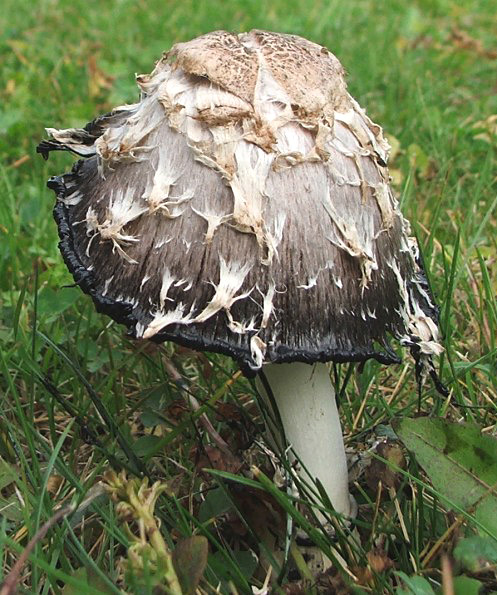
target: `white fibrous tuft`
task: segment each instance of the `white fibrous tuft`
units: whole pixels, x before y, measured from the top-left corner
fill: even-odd
[[[175,278],[167,267],[165,269],[162,276],[162,282],[160,291],[159,300],[161,310],[163,309],[165,304],[166,300],[175,301],[167,297],[168,292],[171,286],[175,282]]]
[[[204,243],[211,243],[213,239],[214,235],[216,231],[222,224],[227,222],[231,220],[232,214],[227,214],[223,215],[209,212],[203,213],[193,207],[192,208],[193,211],[207,222],[207,229],[205,233]]]
[[[358,259],[362,275],[361,280],[361,287],[363,291],[372,280],[372,273],[378,269],[378,264],[376,259],[374,243],[375,239],[374,226],[374,222],[371,217],[362,217],[360,221],[348,220],[339,215],[333,203],[332,199],[328,194],[328,199],[322,203],[333,225],[332,232],[327,238],[330,242],[346,252],[351,256]]]
[[[274,309],[274,297],[276,289],[275,282],[271,280],[266,294],[264,294],[263,305],[263,311],[262,320],[260,325],[261,329],[265,329],[269,325],[270,318],[273,313]]]
[[[249,264],[242,265],[236,262],[228,263],[220,256],[220,276],[218,284],[211,283],[215,288],[214,295],[202,312],[194,319],[196,323],[204,322],[221,310],[228,311],[237,300],[243,299],[249,295],[252,289],[245,293],[236,295],[243,283],[251,267]]]
[[[139,241],[137,237],[129,234],[123,233],[123,228],[131,222],[138,218],[144,212],[144,208],[136,204],[132,199],[130,193],[124,194],[118,190],[109,200],[109,204],[106,210],[106,214],[104,220],[99,220],[97,213],[92,207],[89,207],[86,216],[86,220],[87,234],[92,237],[87,247],[87,254],[89,257],[90,246],[94,238],[98,235],[102,241],[110,240],[113,245],[113,251],[115,250],[128,262],[132,264],[137,264],[137,261],[127,255],[123,247],[124,246],[135,243]]]
[[[251,367],[256,370],[258,370],[261,368],[265,358],[266,348],[267,347],[263,340],[258,336],[254,335],[251,339],[250,342],[251,353],[252,359]]]
[[[178,181],[185,173],[178,169],[181,165],[174,164],[174,162],[168,154],[167,147],[160,146],[158,151],[159,155],[158,163],[156,169],[151,185],[148,185],[146,190],[142,196],[148,207],[151,214],[159,211],[166,217],[172,219],[180,216],[184,211],[177,207],[190,200],[194,197],[194,192],[191,188],[178,195],[173,195],[173,188],[177,185]]]
[[[154,314],[153,319],[144,330],[141,338],[147,339],[152,337],[169,326],[177,324],[184,325],[191,324],[193,317],[191,311],[185,315],[185,306],[183,303],[179,303],[174,310],[171,310],[165,313],[159,311]]]
[[[405,322],[406,332],[401,338],[401,342],[406,345],[412,345],[413,341],[423,355],[430,356],[440,355],[444,350],[439,342],[439,333],[438,326],[432,318],[425,313],[417,299],[410,290],[407,282],[402,276],[398,264],[394,261],[388,264],[394,272],[398,283],[398,290],[402,300],[399,310],[399,312]],[[417,287],[416,281],[414,285],[418,291],[423,288]],[[426,292],[422,291],[421,295]]]

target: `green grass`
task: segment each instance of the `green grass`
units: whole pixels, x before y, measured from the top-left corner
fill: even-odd
[[[77,127],[116,105],[137,100],[133,73],[149,72],[163,51],[175,43],[214,29],[241,31],[255,27],[299,34],[331,48],[348,71],[349,89],[374,120],[380,122],[399,150],[390,162],[403,208],[419,238],[440,309],[446,352],[440,359],[441,373],[451,395],[444,400],[427,384],[421,399],[421,411],[454,421],[471,420],[493,435],[497,418],[497,250],[495,129],[488,118],[497,112],[495,73],[497,18],[494,3],[482,0],[342,1],[160,1],[4,0],[0,20],[0,552],[4,577],[31,538],[60,505],[81,500],[110,466],[126,469],[130,477],[144,473],[168,485],[156,508],[165,540],[171,545],[190,534],[205,535],[211,544],[202,590],[245,593],[264,580],[248,550],[263,551],[257,544],[268,539],[267,525],[277,523],[263,494],[275,496],[295,525],[307,528],[318,547],[329,553],[330,537],[307,522],[290,496],[276,490],[267,478],[249,479],[248,461],[257,463],[268,477],[272,469],[257,447],[243,453],[247,466],[233,478],[225,460],[215,473],[204,473],[206,435],[182,404],[183,385],[171,381],[164,363],[171,360],[234,452],[260,438],[253,386],[238,373],[235,363],[218,356],[203,357],[167,344],[163,350],[137,345],[125,338],[122,328],[95,313],[90,300],[74,287],[58,253],[56,227],[51,216],[53,194],[44,187],[48,177],[71,168],[71,157],[55,154],[47,164],[35,153],[36,144],[45,136],[44,127]],[[392,594],[401,582],[398,573],[426,578],[434,588],[442,584],[441,553],[451,553],[457,537],[475,532],[476,523],[451,509],[431,488],[414,458],[406,455],[407,461],[389,489],[378,488],[370,470],[358,475],[352,490],[360,505],[357,523],[362,545],[351,546],[338,528],[338,548],[351,574],[338,571],[328,579],[334,587]],[[37,544],[22,571],[19,592],[53,593],[148,592],[123,583],[121,562],[130,539],[116,516],[115,506],[103,495],[91,507],[56,524]],[[412,363],[406,355],[405,364],[387,369],[370,362],[360,373],[345,366],[336,370],[337,384],[342,385],[341,412],[348,448],[364,454],[399,416],[416,416],[418,403]],[[495,567],[479,577],[491,589],[496,589]],[[375,469],[385,484],[387,471],[380,463]],[[258,504],[249,510],[248,497]]]

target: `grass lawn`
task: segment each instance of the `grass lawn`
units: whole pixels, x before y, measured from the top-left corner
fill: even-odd
[[[486,0],[343,1],[239,0],[172,1],[3,0],[0,21],[0,545],[2,580],[14,569],[18,593],[173,593],[174,589],[153,590],[157,576],[171,576],[169,551],[194,586],[204,593],[261,593],[274,536],[282,526],[281,546],[289,554],[272,561],[283,593],[460,593],[497,592],[497,496],[497,430],[497,248],[496,189],[497,93],[497,14],[494,3]],[[234,361],[213,354],[201,355],[166,343],[162,348],[130,341],[120,326],[95,312],[92,302],[73,283],[58,252],[56,226],[52,218],[53,193],[45,187],[49,177],[69,170],[74,160],[67,154],[53,154],[47,163],[34,151],[47,127],[79,127],[112,107],[138,99],[133,73],[149,73],[164,49],[216,28],[240,32],[253,28],[296,33],[328,47],[346,67],[350,92],[387,133],[392,149],[389,165],[395,190],[420,242],[433,290],[441,307],[444,353],[439,357],[440,376],[451,392],[443,399],[428,381],[419,398],[412,361],[406,353],[402,364],[386,368],[374,362],[333,367],[347,449],[351,454],[351,490],[359,504],[354,540],[347,536],[347,526],[336,517],[334,538],[302,514],[306,497],[278,490],[273,481],[274,469],[261,444],[262,418],[255,402],[255,386],[240,374]],[[398,420],[422,415],[445,420],[441,432],[455,432],[452,423],[468,422],[481,428],[477,438],[460,426],[450,444],[467,442],[478,463],[460,459],[447,446],[431,456],[423,446],[425,439]],[[128,530],[121,513],[143,477],[160,482],[157,504],[148,508],[148,522],[160,527],[161,539],[153,543],[138,538],[136,522]],[[297,529],[306,530],[312,543],[335,561],[330,571],[315,580],[301,544],[291,539]],[[205,412],[243,467],[218,450],[199,420]],[[194,412],[185,405],[185,393],[194,394],[201,408]],[[464,492],[485,489],[475,503],[465,505]],[[103,476],[115,486],[111,497],[98,490]],[[69,504],[80,506],[74,514],[54,514]],[[50,518],[54,520],[46,532],[36,534]],[[13,567],[24,551],[27,560]],[[127,475],[110,477],[110,469]]]

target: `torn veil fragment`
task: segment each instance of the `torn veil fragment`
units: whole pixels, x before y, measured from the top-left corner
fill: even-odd
[[[70,172],[48,181],[57,196],[55,211],[62,254],[77,283],[91,296],[98,310],[126,325],[134,337],[162,341],[171,340],[193,348],[223,353],[237,359],[245,372],[253,375],[267,362],[363,361],[371,357],[386,364],[399,361],[388,342],[392,339],[411,348],[421,368],[433,374],[432,357],[439,354],[438,313],[418,258],[418,249],[389,186],[387,162],[389,148],[380,129],[348,93],[341,64],[327,49],[296,36],[254,30],[240,35],[219,31],[176,45],[162,57],[151,74],[136,77],[142,94],[139,103],[118,107],[81,129],[46,129],[51,138],[37,147],[45,158],[51,150],[68,150],[82,157]]]

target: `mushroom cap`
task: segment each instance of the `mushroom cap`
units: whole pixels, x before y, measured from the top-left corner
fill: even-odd
[[[84,129],[46,130],[54,140],[44,141],[37,148],[46,158],[51,150],[68,150],[84,157],[67,173],[49,181],[57,196],[54,214],[58,225],[62,255],[76,282],[91,296],[98,310],[126,325],[134,337],[174,341],[190,347],[227,354],[238,360],[246,373],[258,371],[264,362],[363,361],[371,357],[388,364],[399,360],[388,344],[391,337],[414,349],[419,360],[439,353],[437,312],[418,257],[418,247],[391,191],[386,163],[389,149],[381,130],[347,92],[343,69],[336,57],[325,48],[297,36],[255,30],[239,35],[218,31],[176,45],[162,57],[151,74],[136,77],[142,96],[137,104],[122,106],[88,124]]]

